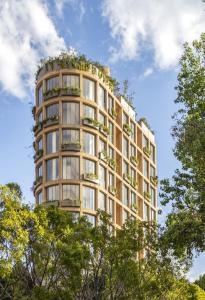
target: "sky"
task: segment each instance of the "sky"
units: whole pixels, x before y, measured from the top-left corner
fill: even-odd
[[[174,87],[177,83],[178,61],[183,50],[183,43],[186,41],[190,42],[198,38],[205,28],[205,3],[199,0],[75,0],[0,0],[0,137],[0,183],[4,184],[12,181],[20,183],[27,203],[35,204],[31,189],[34,179],[34,168],[32,143],[33,139],[32,129],[33,123],[31,108],[34,104],[35,73],[40,59],[46,57],[55,55],[72,48],[92,59],[110,67],[112,76],[121,82],[128,79],[131,91],[135,93],[135,98],[134,102],[138,118],[146,117],[155,133],[157,146],[158,168],[158,174],[159,178],[171,177],[178,164],[172,153],[174,143],[170,135],[170,130],[173,123],[171,117],[178,107],[174,103],[176,96]],[[196,279],[201,273],[205,273],[205,254],[195,260],[194,265],[189,274],[190,281]]]

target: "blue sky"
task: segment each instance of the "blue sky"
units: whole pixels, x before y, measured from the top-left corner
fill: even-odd
[[[4,184],[11,181],[18,182],[21,186],[27,202],[34,203],[31,187],[34,180],[34,173],[33,152],[32,148],[33,136],[31,129],[33,125],[30,102],[34,102],[33,88],[35,83],[34,75],[39,58],[55,55],[70,47],[92,59],[100,62],[111,67],[112,76],[121,81],[128,79],[130,84],[130,90],[135,92],[135,104],[138,117],[146,117],[155,132],[156,136],[158,163],[158,174],[160,178],[170,177],[178,164],[173,156],[172,151],[174,144],[170,136],[170,129],[173,124],[171,117],[177,108],[174,102],[176,96],[174,88],[177,82],[177,62],[182,51],[182,43],[198,38],[205,27],[205,5],[199,0],[100,0],[55,0],[51,1],[37,0],[7,0],[0,4],[0,96],[1,105],[0,114],[0,134],[1,138],[0,159],[0,182]],[[201,273],[205,273],[204,266],[205,256],[201,256],[195,262],[189,276],[192,280]]]

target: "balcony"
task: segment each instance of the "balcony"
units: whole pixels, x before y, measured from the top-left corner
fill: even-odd
[[[43,123],[42,122],[38,122],[37,124],[33,126],[33,131],[36,136],[40,131],[41,131],[43,127]]]
[[[130,156],[130,162],[137,167],[139,164],[139,162],[136,156]]]
[[[99,131],[105,136],[107,137],[110,133],[110,131],[108,127],[102,124],[99,126]]]
[[[96,119],[88,117],[83,117],[82,120],[83,125],[88,126],[92,128],[97,129],[99,128],[101,124]]]
[[[132,135],[133,132],[131,128],[128,123],[124,123],[126,124],[123,124],[123,129],[125,133],[129,136]]]
[[[113,186],[109,186],[109,190],[108,188],[110,194],[113,194],[111,195],[116,196],[117,192],[117,189]]]
[[[124,173],[123,175],[123,179],[132,186],[132,187],[137,189],[138,188],[138,184],[136,180],[130,175],[128,173]]]
[[[43,95],[44,97],[44,101],[48,100],[48,99],[60,96],[80,96],[80,92],[81,92],[79,88],[75,87],[71,87],[73,86],[69,87],[59,88],[54,88],[45,92]]]
[[[83,179],[90,182],[97,184],[99,184],[99,180],[97,175],[93,173],[86,173],[84,174],[83,175]]]
[[[109,157],[106,151],[101,151],[99,154],[99,158],[107,164],[114,170],[116,166],[116,162],[113,158]]]
[[[115,109],[113,108],[108,110],[108,114],[114,119],[116,119],[117,115],[117,113]]]
[[[43,203],[46,208],[47,208],[51,206],[53,206],[58,207],[59,205],[59,200],[54,200],[50,201],[47,201]]]
[[[34,156],[34,160],[35,162],[40,159],[43,155],[43,149],[38,149],[40,150],[37,150],[35,155]]]
[[[76,198],[76,199],[67,198],[69,199],[66,199],[62,200],[61,205],[63,207],[80,207],[80,199]]]
[[[71,142],[63,143],[61,146],[61,150],[64,151],[68,151],[79,152],[81,148],[81,144],[77,141],[75,142]]]
[[[143,147],[143,151],[145,155],[149,158],[151,154],[151,152],[148,146],[144,146],[146,147]]]
[[[36,179],[33,183],[33,190],[35,190],[38,186],[42,184],[43,180],[43,178],[44,177],[40,176],[37,178]]]
[[[155,186],[159,185],[158,184],[158,176],[150,176],[150,182]]]
[[[54,115],[45,119],[44,118],[44,122],[43,120],[44,127],[52,126],[50,125],[55,125],[59,124],[59,115]]]
[[[144,193],[144,197],[147,201],[151,201],[151,194],[149,192],[145,191]]]

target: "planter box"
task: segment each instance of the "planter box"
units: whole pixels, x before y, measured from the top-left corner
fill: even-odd
[[[72,90],[66,89],[68,90],[62,89],[61,88],[60,95],[63,96],[80,96],[80,90]]]
[[[123,129],[125,133],[129,136],[132,134],[132,131],[130,127],[128,126],[130,125],[124,124],[123,125]]]
[[[116,119],[117,115],[116,111],[112,109],[110,109],[109,108],[108,113],[113,119]]]
[[[59,201],[57,200],[53,200],[55,201],[48,201],[43,203],[46,208],[52,206],[58,207],[59,205]]]
[[[99,130],[106,138],[109,134],[100,127]]]
[[[78,199],[66,199],[61,202],[61,207],[80,207],[80,200]]]
[[[99,184],[99,179],[97,178],[91,178],[93,177],[87,174],[83,174],[83,179],[90,182],[97,184]]]
[[[114,197],[117,193],[117,191],[115,187],[111,186],[109,186],[109,190],[110,194],[112,194]]]
[[[148,192],[144,192],[144,197],[147,201],[151,201],[151,196]]]
[[[106,163],[108,163],[108,157],[106,153],[105,155],[103,151],[102,151],[100,152],[99,153],[99,158]]]
[[[41,131],[43,127],[42,123],[38,123],[40,124],[36,124],[33,129],[33,130],[35,134],[36,135]]]
[[[59,118],[57,119],[48,119],[44,120],[44,127],[46,127],[59,124]]]
[[[83,119],[82,122],[83,125],[91,127],[91,128],[98,129],[99,126],[96,125],[92,123],[92,121],[85,119]]]
[[[156,175],[156,177],[150,176],[150,182],[155,186],[159,185],[158,184],[158,179]]]
[[[130,158],[130,162],[137,167],[139,164],[139,162],[135,156],[131,156]]]
[[[151,153],[149,148],[148,147],[144,147],[143,150],[144,154],[149,158]]]
[[[110,169],[111,167],[114,171],[115,170],[116,164],[115,162],[114,164],[111,162],[109,162]]]
[[[67,143],[61,145],[61,150],[64,151],[72,151],[79,152],[81,148],[81,147],[80,143],[68,143],[66,144]]]
[[[43,95],[43,97],[44,101],[45,101],[51,98],[58,97],[60,92],[60,90],[58,91],[50,91],[46,94]]]

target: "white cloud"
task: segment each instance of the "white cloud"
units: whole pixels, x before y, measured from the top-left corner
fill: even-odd
[[[59,16],[63,16],[63,11],[66,5],[70,5],[75,12],[76,10],[78,18],[80,22],[82,21],[83,17],[85,14],[85,8],[83,2],[84,1],[76,0],[55,0],[55,4],[57,9],[57,12]]]
[[[113,39],[117,40],[117,47],[110,47],[111,55],[111,61],[115,62],[120,59],[126,59],[130,60],[140,58],[138,57],[148,50],[153,52],[155,66],[161,69],[173,68],[176,65],[182,51],[182,46],[185,41],[189,42],[196,38],[198,38],[205,27],[205,4],[200,0],[143,0],[103,0],[102,11],[102,15],[108,20]]]
[[[148,68],[144,71],[143,76],[143,78],[150,76],[153,72],[153,69],[152,68]]]
[[[43,57],[56,55],[66,48],[63,38],[59,37],[59,36],[51,19],[50,19],[46,5],[40,0],[31,0],[27,1],[21,0],[9,0],[7,1],[1,1],[0,6],[0,71],[1,69],[0,76],[1,87],[6,91],[23,100],[28,97],[29,92],[33,89],[35,79],[34,76],[39,60]]]

